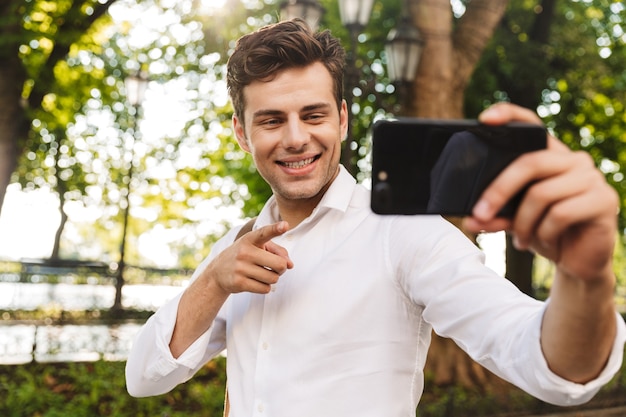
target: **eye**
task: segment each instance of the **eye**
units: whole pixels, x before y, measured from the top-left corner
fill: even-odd
[[[282,120],[279,118],[269,118],[265,119],[256,121],[258,125],[269,127],[273,127],[278,125],[282,123]]]
[[[325,117],[326,116],[324,113],[316,112],[317,113],[312,113],[305,115],[303,119],[305,120],[314,122],[319,121]]]

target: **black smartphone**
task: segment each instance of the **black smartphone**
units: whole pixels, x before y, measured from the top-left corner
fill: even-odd
[[[468,215],[485,188],[506,166],[523,153],[545,149],[547,140],[546,128],[538,125],[516,122],[498,126],[484,125],[475,120],[441,120],[414,118],[378,120],[372,127],[372,178],[371,207],[374,212],[380,214],[436,214],[458,216]],[[502,217],[513,217],[523,194],[523,189],[498,214]]]

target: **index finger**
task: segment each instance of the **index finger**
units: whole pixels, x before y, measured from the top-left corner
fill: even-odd
[[[547,149],[524,154],[517,158],[496,177],[483,192],[472,211],[473,216],[482,221],[488,221],[493,219],[504,205],[526,187],[535,182],[558,173],[568,168],[567,160],[555,157],[555,152],[565,152],[570,150],[562,142],[548,134]]]
[[[270,225],[264,226],[247,234],[247,238],[254,245],[261,248],[268,242],[272,239],[281,235],[285,233],[289,228],[289,224],[285,221],[281,221]]]

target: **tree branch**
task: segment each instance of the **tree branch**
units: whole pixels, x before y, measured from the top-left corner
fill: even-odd
[[[51,51],[45,63],[40,70],[38,79],[36,80],[31,93],[28,99],[30,109],[40,109],[43,98],[51,86],[55,84],[54,75],[54,69],[58,62],[64,59],[68,54],[72,44],[78,41],[93,24],[98,19],[104,15],[117,0],[107,0],[102,3],[98,2],[92,5],[94,12],[90,15],[86,15],[81,11],[85,5],[90,0],[75,1],[65,15],[61,24],[58,29],[58,33],[65,36],[58,36]]]
[[[459,69],[458,80],[466,84],[484,51],[488,43],[492,37],[508,6],[509,0],[474,0],[468,4],[466,12],[460,19],[454,35],[454,51],[456,63],[455,67]]]

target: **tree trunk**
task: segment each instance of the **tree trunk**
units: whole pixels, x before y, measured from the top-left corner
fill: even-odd
[[[512,243],[512,237],[507,234],[506,237],[506,277],[523,292],[532,297],[534,293],[532,282],[532,274],[534,259],[533,253],[528,251],[520,251],[515,248]]]
[[[466,13],[455,24],[449,0],[408,0],[410,14],[413,22],[424,38],[424,46],[411,99],[411,107],[415,109],[415,116],[439,118],[463,118],[464,91],[483,52],[507,8],[508,0],[477,0],[467,3]]]
[[[55,260],[60,259],[60,245],[63,232],[68,220],[68,216],[65,210],[65,196],[67,189],[66,183],[63,180],[60,175],[61,171],[59,164],[59,154],[58,151],[55,155],[55,172],[56,184],[55,188],[59,198],[59,207],[58,207],[61,219],[58,227],[55,233],[55,237],[51,256],[50,258]],[[57,136],[58,139],[61,136]]]
[[[14,56],[8,55],[1,57],[0,68],[0,106],[1,110],[0,115],[0,214],[7,188],[11,180],[11,176],[17,165],[18,157],[21,152],[19,148],[17,138],[24,139],[28,131],[27,122],[24,116],[24,110],[20,104],[21,100],[22,87],[25,79],[25,73],[16,52]]]
[[[507,235],[506,242],[506,277],[522,291],[530,296],[534,296],[533,283],[533,275],[534,253],[527,251],[519,251],[513,246],[511,237]],[[509,96],[513,102],[529,109],[536,109],[540,102],[541,92],[545,85],[545,80],[550,76],[547,71],[543,77],[539,77],[517,84],[511,80],[502,81],[509,86]],[[555,9],[557,0],[543,0],[529,33],[530,42],[535,46],[536,53],[541,53],[541,46],[549,44],[550,30],[554,17]],[[546,62],[548,58],[540,56],[538,60]]]
[[[61,220],[58,228],[55,233],[55,237],[54,241],[53,248],[50,258],[56,260],[60,259],[60,243],[64,228],[66,226],[68,219],[68,215],[60,204],[59,211],[61,215]]]
[[[467,3],[466,14],[455,23],[449,0],[409,0],[409,9],[413,22],[424,38],[424,47],[409,107],[415,109],[414,116],[445,119],[456,118],[463,118],[464,91],[483,51],[505,12],[509,0],[476,0]],[[464,386],[485,389],[494,385],[503,385],[502,381],[473,361],[452,341],[433,334],[433,339],[426,364],[425,372],[434,374],[435,384],[442,385],[459,383]]]

